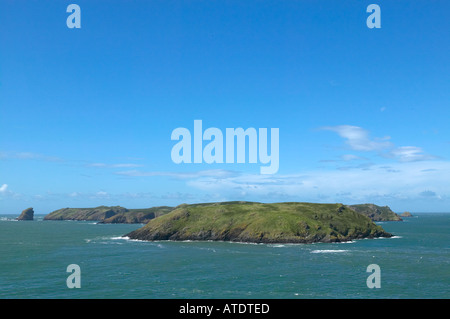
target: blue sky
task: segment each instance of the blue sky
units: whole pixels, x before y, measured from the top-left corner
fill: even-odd
[[[62,207],[91,207],[99,205],[119,205],[131,208],[224,200],[338,202],[347,204],[371,202],[389,206],[396,211],[450,211],[450,65],[450,25],[448,1],[305,1],[5,1],[0,2],[0,212],[17,214],[26,207],[34,207],[36,213],[46,213]],[[203,120],[203,128],[280,128],[280,170],[274,175],[260,175],[260,164],[174,164],[171,158],[171,132],[178,127],[192,129],[196,119]],[[366,7],[375,2],[381,7],[382,29],[368,29]],[[77,3],[81,9],[81,29],[70,29],[66,27],[67,5]]]

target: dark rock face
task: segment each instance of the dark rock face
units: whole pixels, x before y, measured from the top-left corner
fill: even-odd
[[[28,208],[24,210],[23,210],[21,214],[17,219],[18,220],[33,220],[34,218],[34,212],[33,208]]]

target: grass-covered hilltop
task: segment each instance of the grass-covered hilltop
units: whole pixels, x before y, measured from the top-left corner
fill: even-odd
[[[173,207],[161,206],[143,209],[129,209],[119,206],[101,206],[93,208],[65,208],[54,211],[45,216],[43,220],[62,220],[97,221],[101,223],[146,223],[150,220],[173,210]]]
[[[168,213],[177,208],[178,207],[161,206],[139,209],[129,209],[119,206],[98,206],[100,207],[88,208],[63,208],[52,212],[45,216],[44,220],[67,220],[90,221],[97,221],[100,223],[145,223],[157,217]],[[349,208],[369,217],[372,221],[401,221],[402,219],[387,206],[379,206],[372,204],[359,204],[355,205],[348,205]]]
[[[178,206],[170,212],[157,218],[151,220],[143,227],[125,235],[132,239],[146,240],[150,241],[159,240],[203,240],[266,243],[302,243],[325,242],[338,242],[356,239],[382,237],[391,237],[392,235],[384,231],[382,227],[377,225],[368,217],[342,204],[324,204],[289,202],[268,204],[252,202],[224,202],[220,203],[193,204],[189,205],[185,204]]]

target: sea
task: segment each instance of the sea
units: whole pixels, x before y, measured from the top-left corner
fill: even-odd
[[[35,215],[35,221],[16,221],[14,215],[0,215],[0,299],[7,299],[105,299],[175,299],[179,298],[236,299],[359,299],[396,298],[445,299],[450,298],[450,213],[420,213],[401,222],[379,222],[385,230],[395,235],[391,238],[354,240],[346,243],[286,244],[260,244],[221,242],[168,241],[150,242],[131,240],[122,236],[142,226],[141,224],[99,224],[87,221],[43,221],[44,215]],[[78,265],[78,270],[74,271],[69,265]],[[79,289],[68,283],[79,283]],[[377,265],[378,271],[374,270],[372,265]]]

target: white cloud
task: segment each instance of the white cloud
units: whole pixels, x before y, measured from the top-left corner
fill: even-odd
[[[425,154],[422,148],[413,146],[402,146],[404,147],[399,147],[392,150],[389,154],[393,157],[402,162],[422,161],[427,160],[434,159],[435,157]]]
[[[0,186],[0,193],[5,193],[8,187],[8,185],[6,184],[2,184],[4,185]]]
[[[346,140],[346,144],[353,150],[360,151],[381,151],[392,147],[394,145],[388,141],[391,137],[387,137],[371,139],[369,136],[369,132],[361,127],[348,125],[341,125],[339,126],[327,127],[323,127],[322,129],[336,132],[340,136]]]

